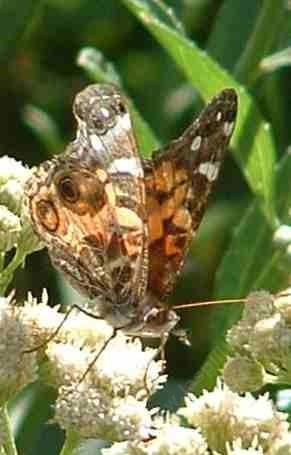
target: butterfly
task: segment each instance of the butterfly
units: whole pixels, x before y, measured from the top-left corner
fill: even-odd
[[[84,310],[95,317],[104,318],[116,329],[145,336],[164,337],[175,327],[179,319],[175,311],[169,308],[167,302],[182,268],[190,243],[200,224],[210,195],[216,183],[224,156],[233,132],[237,113],[237,97],[234,89],[225,89],[212,99],[199,116],[179,137],[155,152],[151,159],[146,160],[140,157],[126,98],[116,86],[94,84],[87,87],[75,96],[73,110],[77,123],[76,139],[68,145],[64,153],[40,165],[29,180],[25,189],[26,201],[33,228],[48,249],[52,262],[79,292],[89,298]]]

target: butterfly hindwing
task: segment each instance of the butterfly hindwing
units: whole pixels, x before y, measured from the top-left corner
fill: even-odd
[[[216,182],[224,155],[232,134],[237,111],[237,98],[234,90],[226,89],[216,96],[206,107],[201,114],[181,136],[155,153],[152,159],[144,162],[149,238],[149,268],[148,289],[151,294],[163,301],[171,292],[174,284],[183,264],[191,240],[201,221],[211,192]]]

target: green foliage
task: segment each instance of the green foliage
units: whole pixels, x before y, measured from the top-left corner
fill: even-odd
[[[177,136],[189,123],[202,104],[224,87],[235,87],[239,96],[239,116],[231,149],[216,197],[221,207],[218,221],[215,204],[209,209],[204,226],[208,226],[207,244],[203,243],[203,226],[196,240],[185,276],[177,293],[178,302],[215,298],[245,297],[250,290],[264,288],[275,292],[287,285],[289,274],[284,251],[273,244],[274,229],[281,223],[290,221],[290,188],[291,161],[285,150],[290,141],[290,59],[284,59],[284,69],[277,58],[290,42],[291,20],[283,0],[227,0],[218,2],[211,0],[170,2],[172,10],[159,0],[105,0],[98,2],[91,0],[48,0],[43,3],[27,0],[20,1],[2,0],[0,4],[1,40],[0,44],[1,72],[1,154],[13,155],[28,164],[36,164],[61,150],[74,135],[71,110],[72,97],[80,88],[93,81],[111,81],[121,85],[131,100],[135,130],[141,151],[146,157],[161,144]],[[177,368],[179,354],[174,357],[178,345],[170,346],[174,366],[170,365],[170,373],[178,378],[180,374],[192,381],[195,373],[202,367],[191,388],[197,392],[214,384],[227,354],[224,338],[226,330],[240,315],[241,307],[225,305],[208,313],[195,313],[193,321],[188,320],[190,338],[195,341],[193,351],[185,355],[189,361],[187,371]],[[18,274],[14,283],[20,295],[32,288],[37,294],[44,285],[51,288],[50,294],[60,303],[58,296],[67,294],[65,284],[58,277],[58,291],[55,276],[44,255],[37,255],[43,266],[36,266],[34,257],[29,258],[27,267]],[[21,447],[28,447],[29,430],[25,441],[20,423]],[[36,454],[39,449],[36,443],[29,453]],[[269,56],[267,68],[260,63]],[[40,412],[39,425],[47,412]],[[70,293],[64,303],[71,303]],[[224,232],[216,232],[222,224]],[[205,361],[206,350],[211,353]],[[32,410],[35,405],[31,398]]]

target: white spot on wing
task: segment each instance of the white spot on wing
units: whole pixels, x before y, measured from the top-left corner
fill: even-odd
[[[104,146],[98,135],[94,134],[93,134],[91,135],[90,136],[90,141],[93,148],[96,152],[104,152]]]
[[[225,122],[224,125],[224,132],[225,136],[230,136],[232,133],[234,125],[234,122]]]
[[[132,129],[132,127],[130,117],[128,113],[122,115],[117,117],[117,121],[115,125],[111,130],[114,135],[119,136],[130,133]]]
[[[120,127],[126,130],[127,131],[131,129],[131,123],[130,116],[127,112],[126,114],[122,115],[118,121],[117,125],[118,124],[120,124]]]
[[[220,112],[219,110],[216,116],[216,121],[219,122],[221,120],[222,116],[221,110]]]
[[[201,136],[196,136],[193,141],[190,147],[191,150],[194,151],[198,150],[200,148],[202,141],[202,140]]]
[[[112,174],[121,173],[127,173],[133,176],[137,177],[141,177],[143,176],[143,172],[141,167],[140,162],[137,158],[133,157],[129,158],[119,158],[114,160],[109,167],[108,172]]]
[[[215,181],[218,175],[219,170],[220,166],[220,162],[202,162],[204,163],[200,163],[200,164],[197,171],[196,172],[201,174],[205,176],[209,182],[211,182]]]

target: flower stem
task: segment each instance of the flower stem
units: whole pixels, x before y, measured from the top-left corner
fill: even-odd
[[[17,455],[17,450],[14,439],[11,426],[9,417],[6,405],[3,405],[0,409],[0,416],[1,428],[1,434],[3,431],[3,446],[5,453],[5,455]]]
[[[78,446],[80,443],[81,439],[75,432],[67,431],[66,433],[66,437],[64,445],[60,453],[60,455],[73,455],[74,451]]]
[[[13,278],[14,273],[17,268],[22,264],[25,258],[25,254],[24,254],[17,249],[15,253],[13,258],[7,266],[2,272],[0,276],[0,295],[4,295],[8,286]]]
[[[283,0],[263,0],[262,6],[252,33],[244,50],[240,58],[237,63],[235,70],[235,75],[238,80],[246,85],[252,85],[261,74],[260,65],[261,59],[271,52],[274,45],[274,40],[277,35],[280,24],[284,16],[284,4]]]

